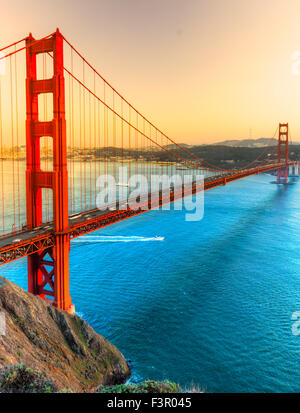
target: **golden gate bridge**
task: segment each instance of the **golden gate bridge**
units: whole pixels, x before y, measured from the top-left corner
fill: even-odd
[[[295,168],[298,163],[289,160],[289,127],[287,123],[279,124],[277,147],[266,147],[258,157],[242,169],[227,170],[209,163],[193,154],[187,147],[179,145],[151,122],[115,89],[58,30],[38,40],[31,35],[0,49],[0,62],[5,68],[0,79],[0,188],[1,192],[0,265],[28,256],[28,291],[45,299],[59,308],[72,312],[74,308],[69,292],[69,262],[70,240],[96,230],[188,196],[256,174],[277,170],[277,183],[287,183],[289,166]],[[162,190],[156,192],[148,191],[141,197],[136,208],[130,207],[128,191],[124,183],[120,182],[118,202],[114,208],[107,205],[99,209],[97,205],[97,178],[102,175],[111,175],[117,177],[119,167],[127,167],[129,177],[140,173],[149,178],[154,175],[188,174],[191,179],[190,192],[185,192],[181,186],[171,188],[167,197]],[[204,174],[204,184],[199,186],[196,178]]]

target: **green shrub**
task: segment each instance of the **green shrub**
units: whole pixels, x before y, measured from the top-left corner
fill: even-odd
[[[128,383],[130,384],[123,384],[110,386],[106,386],[100,385],[96,392],[99,393],[180,393],[181,389],[179,385],[175,383],[168,381],[161,382],[149,380],[146,380],[142,382],[137,384]]]
[[[0,393],[50,393],[57,392],[57,389],[53,382],[46,378],[45,375],[31,369],[21,364],[5,367],[0,370]]]

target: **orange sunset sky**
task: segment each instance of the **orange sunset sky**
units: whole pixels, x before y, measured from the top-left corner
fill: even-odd
[[[9,2],[1,0],[1,46],[5,45],[25,36],[31,32],[38,38],[54,31],[57,27],[119,91],[155,124],[177,141],[196,144],[209,143],[230,139],[269,137],[273,135],[278,122],[289,122],[293,140],[300,140],[300,73],[300,67],[292,57],[295,52],[300,51],[300,0],[102,0],[53,0],[49,1],[33,0],[13,0]]]

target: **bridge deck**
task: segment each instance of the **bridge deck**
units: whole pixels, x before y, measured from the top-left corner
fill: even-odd
[[[175,190],[165,198],[161,194],[156,200],[148,201],[152,194],[145,195],[145,201],[144,208],[132,209],[123,207],[124,201],[117,205],[116,210],[107,209],[103,211],[96,209],[84,212],[76,215],[69,218],[69,229],[70,239],[72,239],[120,221],[159,207],[167,203],[175,201],[203,190],[207,190],[240,179],[263,172],[268,172],[285,166],[285,164],[270,164],[259,168],[254,168],[211,177],[205,178],[204,185],[197,186],[193,184],[189,193],[183,192],[182,187],[179,192]],[[55,245],[55,235],[52,230],[51,224],[47,224],[29,231],[25,229],[17,233],[4,235],[0,239],[0,265],[4,264],[22,257],[30,255],[37,251],[46,249]],[[289,162],[290,166],[295,162]]]

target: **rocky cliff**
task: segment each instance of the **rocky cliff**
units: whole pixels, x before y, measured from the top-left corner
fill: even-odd
[[[0,277],[0,314],[6,323],[5,335],[0,335],[0,367],[16,364],[23,364],[46,375],[56,385],[59,390],[66,389],[77,392],[90,391],[100,385],[110,385],[123,383],[130,377],[130,370],[124,357],[116,347],[94,331],[85,321],[76,315],[72,316],[66,312],[59,310],[48,304],[39,297],[33,296],[6,279]]]

